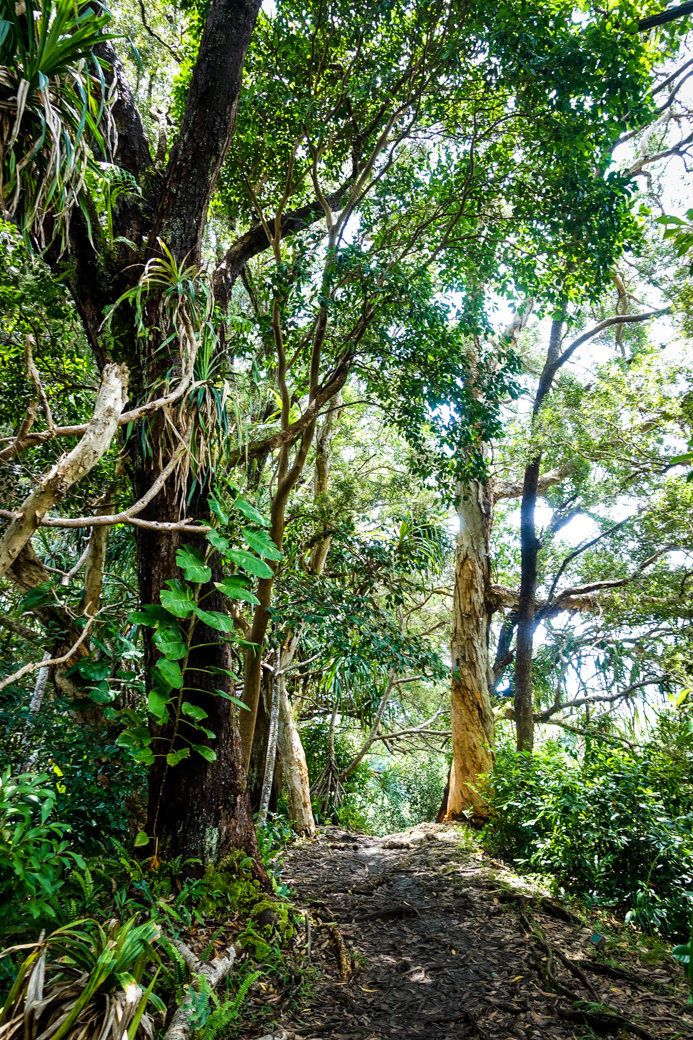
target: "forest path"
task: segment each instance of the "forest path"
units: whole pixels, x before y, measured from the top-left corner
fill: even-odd
[[[313,994],[297,1008],[284,1007],[273,1036],[294,1040],[388,1040],[392,1038],[438,1040],[577,1040],[598,1035],[635,1036],[659,1040],[693,1040],[693,1018],[685,1005],[686,994],[680,966],[669,957],[655,965],[642,965],[631,952],[603,955],[590,944],[590,932],[561,905],[532,891],[518,877],[479,851],[460,828],[424,824],[403,833],[380,838],[327,828],[319,840],[293,847],[284,858],[283,878],[312,917],[311,954],[317,973]]]

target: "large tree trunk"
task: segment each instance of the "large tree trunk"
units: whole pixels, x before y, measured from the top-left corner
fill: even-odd
[[[487,811],[485,800],[477,789],[480,775],[488,773],[492,766],[493,719],[489,693],[491,674],[488,647],[488,623],[487,589],[490,582],[489,541],[492,516],[492,497],[489,487],[473,480],[469,485],[459,487],[458,495],[459,535],[457,541],[451,648],[451,719],[453,759],[444,818],[451,821],[470,811],[473,816],[484,817]]]
[[[255,861],[257,874],[266,877],[260,861],[248,794],[236,712],[218,692],[235,694],[235,684],[229,674],[233,664],[230,649],[220,633],[198,622],[191,642],[200,646],[189,655],[187,670],[193,677],[193,689],[186,689],[186,699],[205,709],[209,728],[216,734],[211,743],[216,756],[212,763],[194,751],[174,767],[167,766],[165,758],[157,758],[150,774],[148,818],[150,831],[163,855],[199,859],[203,865],[219,859],[232,850],[243,849]],[[162,239],[180,265],[198,260],[209,203],[233,133],[245,57],[261,0],[211,0],[178,136],[173,146],[149,230],[149,250],[158,251],[157,237]],[[141,603],[159,603],[163,583],[179,576],[175,556],[182,537],[175,531],[139,530],[137,544]],[[134,483],[139,494],[151,484],[152,470],[170,453],[168,421],[173,420],[186,444],[196,418],[183,398],[176,416],[157,414],[148,431],[150,452],[138,447],[133,453]],[[142,346],[140,357],[141,390],[149,390],[179,361],[177,340],[160,341],[171,330],[162,327],[156,304],[151,301],[151,325],[161,331]],[[148,519],[176,523],[185,513],[186,479],[170,480],[149,508]],[[198,472],[189,512],[195,519],[207,519],[210,474]],[[178,747],[177,727],[174,719],[163,727],[153,726],[155,752]],[[204,589],[206,609],[225,611],[224,599],[212,584]],[[145,657],[148,676],[155,654],[148,638]]]
[[[240,848],[255,860],[257,874],[265,881],[265,872],[261,867],[241,751],[237,712],[220,693],[235,694],[231,649],[221,634],[197,621],[193,635],[185,675],[185,699],[207,711],[205,725],[216,734],[213,740],[196,733],[194,742],[212,747],[216,756],[211,763],[194,751],[174,767],[167,766],[165,755],[156,758],[149,777],[148,834],[155,839],[158,856],[200,860],[203,867]],[[143,603],[158,603],[164,582],[179,574],[174,556],[183,541],[204,552],[204,543],[200,537],[172,531],[138,530],[139,588]],[[183,746],[178,739],[169,747],[175,728],[174,718],[163,726],[152,724],[154,755]],[[157,504],[156,518],[179,519],[181,505],[179,492],[168,485]],[[213,585],[224,576],[213,566],[212,581],[201,589],[206,611],[225,612],[224,598]],[[198,491],[193,497],[189,511],[198,519],[208,519],[207,489],[198,474]],[[156,654],[150,638],[145,640],[148,677]]]

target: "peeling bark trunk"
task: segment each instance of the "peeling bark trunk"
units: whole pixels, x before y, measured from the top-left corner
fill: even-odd
[[[284,677],[280,676],[279,723],[277,741],[278,752],[281,760],[284,779],[287,790],[290,817],[293,829],[299,834],[314,838],[316,831],[316,827],[312,809],[308,771],[305,753],[289,700]]]
[[[19,516],[11,522],[0,542],[0,577],[4,576],[15,561],[49,510],[64,497],[69,488],[88,474],[109,449],[118,426],[118,421],[127,397],[128,373],[124,366],[107,365],[104,369],[92,419],[78,444],[66,455],[61,458],[42,478],[39,485],[25,500],[21,507]]]
[[[492,515],[492,497],[488,487],[474,481],[467,486],[459,487],[458,510],[460,529],[457,543],[451,648],[451,718],[453,761],[449,781],[449,789],[444,818],[450,821],[469,811],[476,816],[484,817],[487,812],[485,800],[476,789],[479,776],[490,771],[493,761],[491,748],[494,734],[493,719],[490,700],[490,667],[488,647],[488,623],[487,589],[490,582],[489,540]]]

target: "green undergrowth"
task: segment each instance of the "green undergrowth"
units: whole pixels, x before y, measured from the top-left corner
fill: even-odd
[[[278,993],[285,1001],[304,992],[311,975],[303,961],[302,917],[295,911],[276,872],[277,853],[290,836],[290,830],[272,818],[260,832],[260,845],[269,878],[269,887],[260,883],[252,859],[239,850],[201,872],[197,861],[144,861],[133,858],[125,846],[113,841],[110,854],[87,858],[69,857],[69,831],[53,819],[53,800],[44,776],[4,788],[6,819],[22,823],[26,847],[22,860],[14,859],[20,874],[3,877],[0,887],[13,885],[14,901],[7,890],[5,904],[16,909],[5,917],[0,946],[11,949],[0,958],[0,1009],[31,947],[45,930],[49,936],[66,927],[74,941],[93,946],[90,936],[107,922],[118,922],[129,929],[147,926],[154,934],[152,964],[141,980],[144,988],[151,984],[147,1009],[155,1026],[163,1027],[162,1007],[175,1008],[188,994],[193,1003],[192,1035],[198,1040],[231,1039],[251,1021],[264,1019],[263,1007]],[[237,956],[232,971],[216,992],[211,992],[202,978],[193,979],[175,943],[185,943],[203,963],[233,947]],[[52,866],[51,885],[41,882],[47,862]],[[41,901],[34,899],[34,889],[41,883]],[[94,960],[94,972],[101,970]]]
[[[493,815],[481,838],[485,849],[510,861],[520,872],[539,874],[556,894],[574,894],[592,908],[612,911],[645,933],[659,934],[671,941],[688,938],[693,884],[693,771],[693,745],[684,723],[672,715],[661,720],[658,732],[647,748],[637,753],[607,740],[594,740],[580,758],[570,749],[549,740],[531,755],[517,753],[509,743],[499,745],[488,787]]]

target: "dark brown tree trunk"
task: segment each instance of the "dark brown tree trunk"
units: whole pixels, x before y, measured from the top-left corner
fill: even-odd
[[[153,725],[155,762],[149,773],[148,834],[155,840],[159,856],[199,860],[203,867],[240,848],[255,860],[258,876],[267,879],[261,866],[241,750],[237,711],[222,694],[236,694],[236,685],[230,674],[235,666],[229,644],[221,634],[200,621],[195,623],[185,675],[185,699],[206,710],[205,726],[215,733],[213,740],[198,732],[186,732],[184,718],[175,739],[176,719],[163,726]],[[139,588],[143,603],[158,603],[165,581],[180,574],[174,558],[177,550],[184,542],[204,553],[205,543],[201,537],[177,532],[138,529]],[[185,737],[212,749],[216,757],[211,763],[194,751],[175,766],[167,766],[165,752],[185,746]],[[213,585],[224,576],[213,565],[212,581],[201,589],[205,610],[226,612],[224,598]],[[157,506],[156,518],[160,520],[165,507],[168,518],[180,518],[180,492],[167,485]],[[199,520],[208,520],[207,491],[198,474],[198,489],[187,510]],[[148,676],[156,654],[150,639],[145,640]]]
[[[206,725],[215,733],[214,739],[194,740],[212,747],[216,756],[211,763],[195,751],[172,768],[164,758],[157,758],[149,779],[149,829],[162,855],[199,859],[205,866],[235,849],[244,849],[253,859],[262,876],[241,748],[236,710],[218,693],[235,693],[230,647],[221,634],[200,622],[195,628],[187,669],[195,689],[185,689],[186,699],[207,711]],[[179,133],[171,152],[149,231],[149,250],[159,252],[157,238],[161,238],[181,266],[198,260],[210,200],[233,133],[245,56],[261,0],[213,0],[208,12]],[[137,544],[141,603],[158,603],[164,582],[179,575],[175,557],[182,540],[179,531],[139,530]],[[139,448],[133,452],[134,484],[139,495],[151,485],[155,466],[158,471],[169,452],[164,416],[159,412],[149,427],[149,451]],[[169,341],[165,350],[159,346],[162,331],[145,345],[139,366],[143,390],[149,388],[178,361],[178,343]],[[147,519],[177,523],[185,513],[186,480],[170,480],[148,509]],[[195,494],[187,510],[197,520],[207,519],[210,474],[197,473]],[[174,718],[164,726],[154,726],[154,754],[180,745]],[[188,440],[196,417],[182,401],[176,421],[184,440]],[[203,591],[207,610],[226,611],[223,598],[211,583]],[[149,639],[145,650],[148,675],[155,653]]]
[[[536,602],[537,562],[540,544],[536,535],[535,514],[538,478],[542,455],[537,455],[526,468],[524,488],[521,505],[520,535],[521,539],[521,580],[518,606],[514,682],[514,706],[517,746],[520,751],[532,751],[534,738],[532,665]]]
[[[536,627],[535,617],[538,555],[541,545],[536,533],[535,513],[542,459],[542,452],[538,451],[525,468],[521,509],[520,531],[521,541],[521,579],[517,615],[517,635],[516,639],[514,709],[518,751],[531,751],[534,743],[533,686],[532,673],[534,632]],[[560,351],[563,317],[562,312],[552,323],[549,345],[533,408],[533,424],[536,419],[562,361]]]

